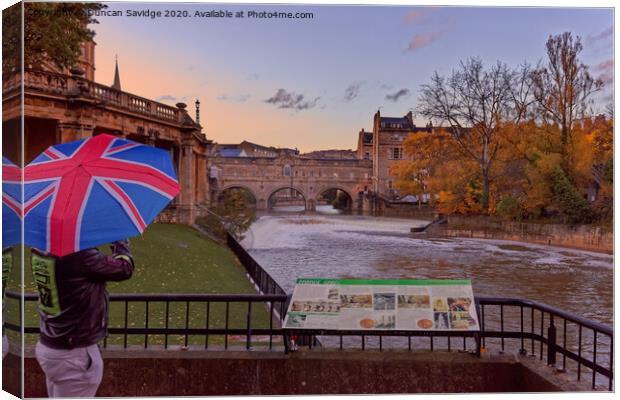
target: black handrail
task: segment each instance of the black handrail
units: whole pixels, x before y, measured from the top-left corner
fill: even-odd
[[[273,349],[273,336],[283,337],[282,324],[282,316],[286,311],[287,295],[269,294],[265,295],[257,294],[125,294],[114,293],[109,295],[110,303],[124,303],[124,322],[122,327],[112,326],[108,328],[108,334],[113,335],[122,335],[124,348],[128,348],[128,336],[133,335],[144,335],[144,349],[149,347],[149,335],[164,335],[164,348],[168,348],[168,339],[170,335],[184,335],[184,346],[188,347],[188,339],[190,335],[199,335],[204,337],[204,345],[205,349],[209,347],[209,336],[217,335],[224,336],[224,348],[229,349],[229,335],[238,335],[246,337],[246,349],[250,349],[252,344],[252,336],[269,335],[269,349]],[[153,303],[165,303],[165,327],[160,327],[149,326],[149,306]],[[206,305],[205,326],[200,328],[190,327],[190,306],[197,303]],[[144,304],[146,308],[144,319],[144,327],[132,327],[129,323],[129,303],[136,304]],[[231,304],[245,304],[247,311],[245,318],[245,327],[239,328],[230,327]],[[170,327],[170,303],[184,304],[184,327]],[[260,328],[252,327],[253,313],[259,308],[251,306],[256,303],[263,305],[269,316],[268,328]],[[211,303],[225,304],[225,326],[210,326],[212,308]],[[23,293],[24,302],[38,302],[38,293]],[[6,290],[6,299],[21,300],[22,293]],[[27,326],[22,330],[27,334],[39,334],[39,327]],[[21,331],[20,326],[6,321],[3,328],[15,331]],[[107,337],[103,343],[103,348],[107,347]],[[20,301],[20,316],[23,307]]]
[[[504,351],[504,338],[510,338],[521,339],[519,353],[524,354],[528,353],[525,347],[525,339],[531,341],[531,354],[535,355],[534,341],[538,341],[539,347],[538,359],[543,360],[543,346],[547,346],[546,361],[548,365],[556,366],[558,361],[556,357],[557,353],[562,354],[562,367],[558,370],[566,372],[566,362],[567,358],[577,362],[577,380],[581,380],[581,367],[584,366],[591,369],[592,373],[591,388],[596,389],[596,375],[600,374],[608,379],[608,390],[613,391],[613,328],[595,321],[592,321],[537,301],[515,298],[479,297],[475,301],[481,311],[480,315],[483,341],[484,346],[484,338],[501,338],[502,342],[501,346]],[[518,307],[520,312],[520,319],[519,330],[505,331],[504,326],[504,307]],[[500,306],[500,331],[492,331],[486,328],[485,306]],[[607,337],[609,341],[609,361],[607,366],[603,366],[597,359],[599,334]],[[569,322],[575,325],[578,329],[577,353],[571,351],[567,345],[568,329]],[[585,358],[583,350],[585,344],[583,340],[583,333],[584,327],[592,332],[592,359]],[[530,308],[530,326],[528,332],[524,323],[524,308]],[[535,332],[535,312],[540,313],[539,332]],[[562,328],[562,343],[558,343],[558,325]],[[544,316],[548,315],[547,321]]]
[[[587,319],[548,305],[544,303],[527,299],[515,298],[483,297],[477,297],[477,299],[480,304],[493,304],[497,305],[501,304],[509,306],[528,306],[544,312],[558,316],[569,321],[589,327],[607,335],[613,336],[613,328],[598,322]]]
[[[271,294],[286,295],[286,292],[270,275],[241,245],[231,233],[227,233],[227,245],[237,257],[243,266],[253,282],[257,287],[260,293]]]
[[[151,294],[145,293],[113,293],[109,295],[110,301],[157,301],[161,302],[168,301],[173,301],[177,302],[184,301],[202,301],[225,302],[225,301],[254,302],[286,301],[286,295],[268,294],[207,294],[181,293],[177,294],[161,293],[155,293]],[[35,293],[25,293],[23,297],[25,301],[37,301],[39,296]],[[21,296],[19,292],[6,290],[6,297],[19,300]]]

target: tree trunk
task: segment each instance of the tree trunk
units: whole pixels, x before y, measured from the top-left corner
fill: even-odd
[[[482,205],[483,211],[485,214],[489,214],[489,204],[490,188],[490,184],[489,173],[487,169],[483,170],[483,177],[482,200]]]

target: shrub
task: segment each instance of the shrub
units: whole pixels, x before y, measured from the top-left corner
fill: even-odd
[[[242,192],[238,191],[228,190],[220,197],[218,205],[212,209],[207,214],[196,219],[196,224],[218,238],[223,240],[226,236],[227,231],[238,240],[242,240],[245,233],[256,219],[255,209],[248,206],[248,202],[246,197]]]
[[[500,216],[504,217],[513,218],[517,217],[519,211],[519,207],[518,200],[511,196],[506,196],[501,199],[497,205],[496,209],[496,213]]]
[[[553,173],[552,179],[554,196],[556,201],[559,205],[561,211],[570,223],[576,224],[579,223],[592,223],[595,219],[595,215],[589,206],[587,201],[571,183],[565,173],[560,167],[556,167]]]

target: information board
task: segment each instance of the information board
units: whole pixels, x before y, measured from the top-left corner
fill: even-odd
[[[468,331],[479,331],[479,324],[470,280],[368,280],[300,278],[296,284],[284,323],[284,328],[297,329],[351,330],[376,330],[445,331],[451,330]]]

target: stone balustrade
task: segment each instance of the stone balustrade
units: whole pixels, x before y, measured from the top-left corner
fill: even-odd
[[[80,96],[102,101],[106,104],[163,121],[178,123],[183,123],[181,112],[178,108],[115,89],[75,75],[66,75],[48,71],[25,69],[23,76],[24,87],[26,91],[32,89],[45,93],[70,96]],[[16,74],[3,81],[3,93],[19,88],[22,82],[20,74]]]

